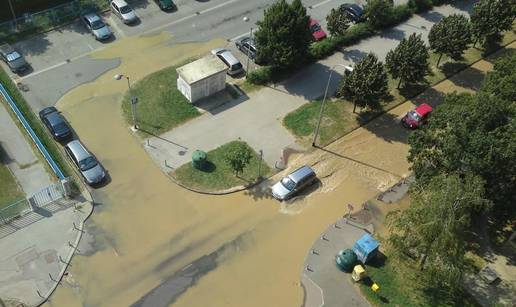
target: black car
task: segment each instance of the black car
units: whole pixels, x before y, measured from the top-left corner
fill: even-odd
[[[42,121],[45,125],[54,138],[58,141],[62,141],[69,140],[72,136],[72,131],[70,127],[63,117],[55,107],[47,107],[39,112],[39,116]]]
[[[355,23],[357,23],[365,21],[365,15],[364,8],[360,5],[352,3],[353,4],[345,3],[347,4],[342,4],[339,9],[345,14],[347,14],[351,20]]]

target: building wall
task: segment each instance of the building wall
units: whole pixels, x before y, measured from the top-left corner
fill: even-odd
[[[179,91],[192,103],[225,89],[226,73],[227,72],[223,71],[193,84],[189,85],[179,76],[177,80],[177,86]]]

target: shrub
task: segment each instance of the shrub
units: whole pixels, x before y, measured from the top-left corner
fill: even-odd
[[[266,66],[258,69],[254,70],[249,73],[248,72],[247,80],[251,83],[253,84],[264,85],[272,81],[273,79],[273,75],[274,69],[270,66]]]
[[[386,0],[369,0],[364,8],[365,14],[369,23],[375,28],[380,29],[386,26],[389,21],[389,17],[392,13],[393,5],[390,1]]]
[[[395,6],[391,11],[390,17],[388,22],[386,22],[387,27],[388,26],[392,26],[400,23],[404,21],[409,19],[414,13],[414,10],[408,5],[398,5],[400,6]]]
[[[415,13],[419,13],[430,9],[432,8],[433,4],[432,0],[409,0],[408,5]]]

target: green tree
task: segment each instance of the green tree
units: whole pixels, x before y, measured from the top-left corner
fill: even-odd
[[[370,24],[376,29],[380,29],[384,27],[390,23],[392,14],[393,5],[391,1],[387,0],[369,0],[364,8],[365,16]]]
[[[383,64],[373,53],[370,53],[355,65],[352,73],[344,75],[340,83],[337,95],[354,103],[353,112],[355,112],[357,104],[362,108],[367,106],[371,108],[379,108],[380,100],[388,95],[388,78],[387,73]]]
[[[458,14],[453,14],[444,18],[432,27],[428,37],[431,49],[440,55],[437,63],[437,67],[439,64],[443,54],[444,54],[455,60],[459,60],[464,52],[472,41],[471,36],[471,26],[468,20],[464,15]]]
[[[409,36],[408,40],[404,38],[402,40],[396,48],[388,52],[386,58],[386,68],[393,78],[398,79],[399,77],[398,89],[402,83],[417,83],[423,81],[425,77],[430,71],[428,62],[429,56],[428,50],[420,35],[414,33]]]
[[[257,46],[257,58],[266,60],[273,66],[280,68],[289,68],[304,62],[307,57],[309,48],[312,38],[309,26],[309,17],[306,13],[306,9],[302,5],[301,0],[294,0],[290,5],[284,0],[279,0],[265,10],[263,20],[257,22],[258,28],[255,34]]]
[[[516,113],[516,107],[513,102],[509,102],[498,97],[493,93],[482,93],[475,96],[467,94],[455,94],[447,95],[444,102],[433,113],[425,129],[417,130],[408,137],[410,146],[408,159],[419,182],[427,182],[434,176],[441,174],[473,174],[481,177],[486,183],[487,196],[497,205],[507,206],[515,202],[516,181],[513,176],[516,172]]]
[[[516,2],[513,0],[479,0],[474,6],[471,15],[472,34],[474,39],[474,45],[479,41],[485,41],[493,38],[499,35],[503,31],[511,29],[513,21],[516,16]]]
[[[462,176],[455,174],[443,174],[432,178],[428,183],[411,186],[411,205],[407,209],[394,211],[388,215],[387,220],[391,233],[389,239],[395,255],[401,256],[407,253],[420,259],[420,266],[423,278],[429,288],[444,288],[455,291],[461,288],[461,276],[465,263],[466,233],[470,228],[470,221],[473,214],[486,210],[491,204],[484,197],[483,181],[479,177],[471,176]]]
[[[350,20],[349,15],[344,13],[342,10],[333,8],[327,16],[326,18],[327,24],[327,28],[331,35],[341,35],[345,33],[345,32],[349,27]]]
[[[237,175],[243,172],[244,168],[249,164],[252,157],[252,151],[246,143],[242,142],[235,142],[233,146],[229,147],[228,151],[225,154],[224,158],[227,163],[235,173]]]
[[[516,52],[512,51],[498,59],[494,64],[494,69],[490,72],[488,72],[481,87],[481,91],[495,94],[497,96],[509,102],[513,102],[516,101]]]

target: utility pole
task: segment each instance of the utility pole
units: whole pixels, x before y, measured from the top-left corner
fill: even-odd
[[[16,14],[15,13],[14,8],[11,1],[13,0],[8,0],[8,1],[10,8],[13,18],[13,20],[15,24],[16,29],[18,29],[17,22]]]

